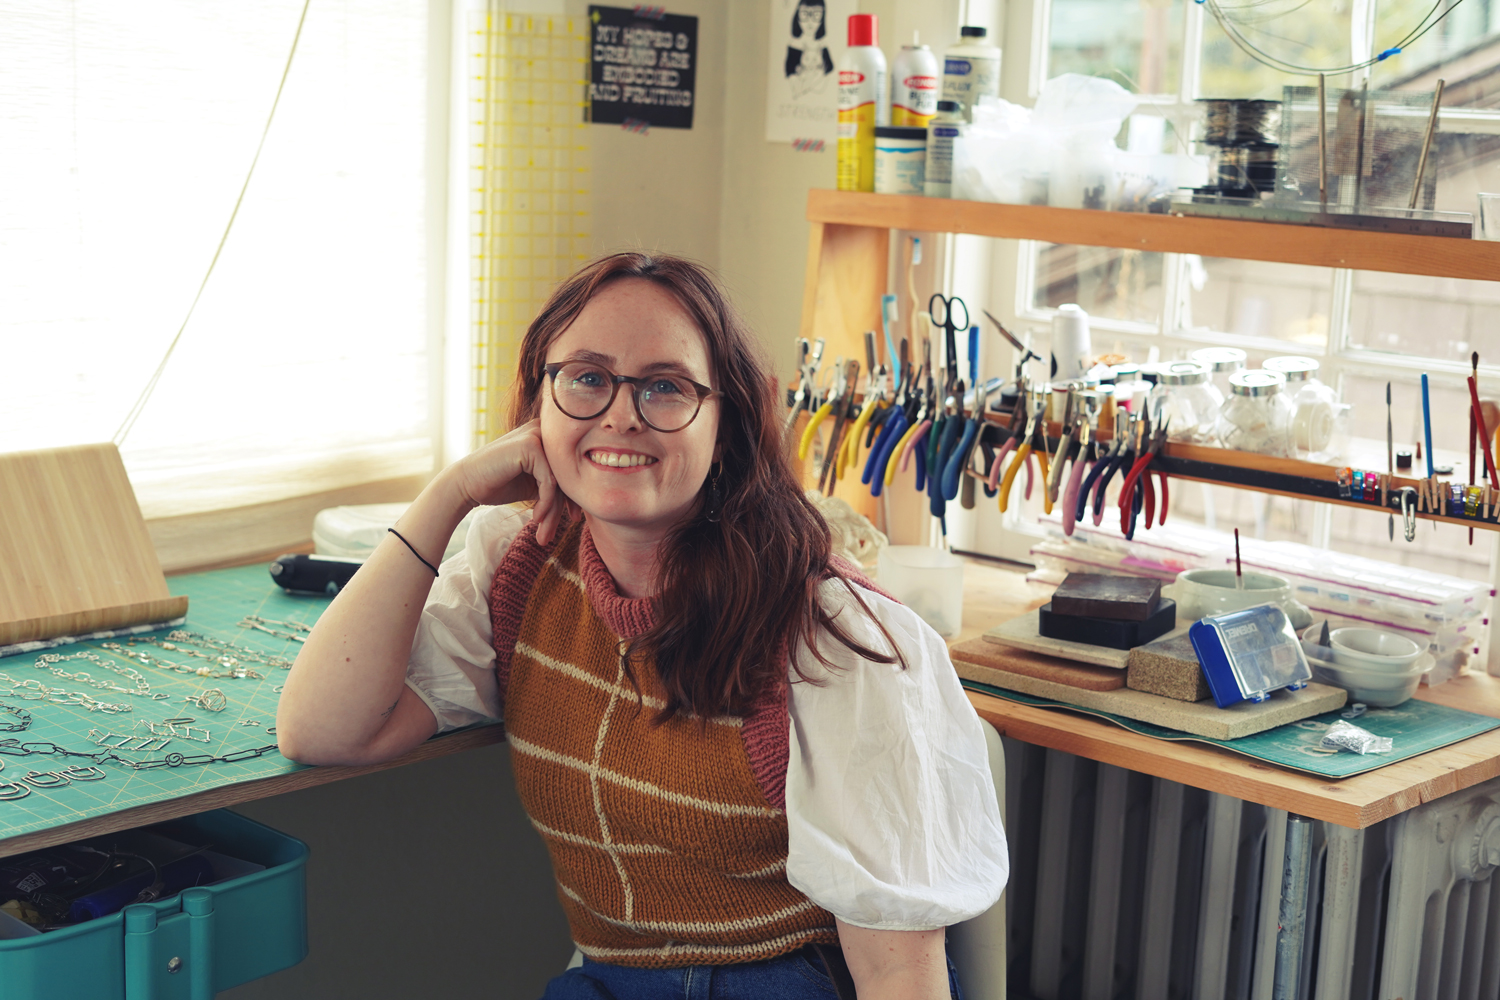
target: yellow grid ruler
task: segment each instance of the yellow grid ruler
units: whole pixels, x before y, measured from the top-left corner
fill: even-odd
[[[583,18],[506,13],[496,0],[491,0],[488,10],[474,14],[471,33],[471,163],[472,303],[474,358],[475,448],[504,432],[506,396],[513,379],[519,346],[526,329],[557,283],[589,258],[590,155],[586,125],[588,69],[588,22]]]

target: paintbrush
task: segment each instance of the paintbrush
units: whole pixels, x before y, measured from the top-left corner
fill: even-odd
[[[1388,477],[1393,478],[1394,474],[1393,439],[1392,408],[1391,382],[1388,381],[1386,389],[1387,417],[1387,441],[1388,463]],[[1388,517],[1388,534],[1389,540],[1394,541],[1394,517],[1392,512]]]
[[[1244,587],[1242,573],[1240,551],[1239,530],[1237,527],[1234,531],[1235,544],[1236,588],[1243,591]]]

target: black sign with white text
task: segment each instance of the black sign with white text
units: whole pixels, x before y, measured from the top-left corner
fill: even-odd
[[[697,17],[665,14],[660,7],[616,8],[591,5],[588,9],[591,28],[590,122],[691,129],[693,116],[698,21]]]

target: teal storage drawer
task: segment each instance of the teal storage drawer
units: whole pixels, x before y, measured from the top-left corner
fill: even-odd
[[[155,825],[151,828],[186,841],[209,840],[217,852],[265,866],[264,870],[215,885],[184,890],[179,896],[127,907],[120,913],[37,936],[0,941],[0,1000],[210,1000],[216,993],[297,964],[307,955],[305,872],[308,849],[304,843],[225,809]]]

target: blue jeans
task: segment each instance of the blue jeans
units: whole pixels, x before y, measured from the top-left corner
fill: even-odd
[[[550,982],[542,1000],[836,1000],[836,989],[820,958],[808,947],[786,955],[766,961],[716,966],[694,966],[660,969],[628,967],[595,962],[585,957],[581,967],[570,969]],[[962,1000],[951,958],[948,962],[950,990],[953,1000]]]

